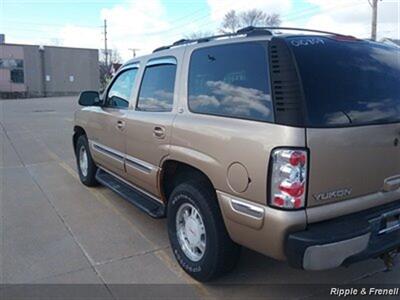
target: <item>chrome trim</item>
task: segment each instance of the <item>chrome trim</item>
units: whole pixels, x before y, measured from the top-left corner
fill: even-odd
[[[91,140],[89,140],[90,145],[92,149],[118,161],[122,163],[124,162],[124,154],[118,151],[104,145],[98,143]]]
[[[233,210],[238,213],[254,218],[258,219],[262,219],[264,216],[264,209],[246,202],[241,201],[237,199],[230,198],[230,205]]]
[[[353,238],[328,244],[318,245],[308,247],[305,252],[303,258],[303,268],[306,270],[321,270],[330,269],[338,267],[349,257],[359,253],[366,249],[368,245],[370,237],[370,233],[369,233]]]
[[[125,157],[126,163],[130,165],[132,167],[146,173],[150,173],[156,169],[157,169],[157,167],[153,165],[141,160],[136,158],[129,155],[126,155]]]
[[[394,223],[390,226],[380,230],[378,233],[379,235],[396,231],[400,229],[400,222],[399,218],[400,214],[400,209],[395,209],[395,210],[385,213],[376,219],[379,219],[381,223],[384,219],[386,222],[387,227],[389,224],[387,222],[391,220],[387,220],[391,217],[395,219],[391,221]]]
[[[134,189],[147,196],[160,203],[165,204],[162,200],[144,190],[138,187],[132,183],[128,181],[117,175],[111,171],[108,170],[102,166],[99,166],[97,167],[105,172],[106,172],[115,177],[119,180],[123,182],[128,185]]]
[[[400,223],[398,223],[388,228],[383,229],[378,232],[379,235],[388,233],[399,230],[400,228]]]
[[[120,162],[128,164],[129,166],[147,174],[149,174],[154,171],[155,171],[159,168],[158,167],[129,155],[123,154],[122,152],[93,141],[89,140],[92,149],[103,154]]]

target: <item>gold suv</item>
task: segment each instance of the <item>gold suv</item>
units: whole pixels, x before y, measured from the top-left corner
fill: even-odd
[[[131,60],[124,64],[102,94],[94,91],[81,92],[79,103],[84,107],[76,112],[73,139],[80,179],[88,187],[101,182],[154,218],[168,217],[168,232],[173,253],[184,270],[198,281],[210,280],[232,269],[237,261],[241,245],[279,260],[286,260],[291,266],[308,270],[322,270],[350,264],[356,261],[384,256],[389,264],[400,243],[400,48],[328,32],[281,28],[259,28],[249,27],[232,34],[192,40],[180,40],[169,46],[158,48],[152,54]]]

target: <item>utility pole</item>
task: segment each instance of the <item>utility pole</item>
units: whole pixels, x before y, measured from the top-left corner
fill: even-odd
[[[135,58],[136,56],[136,51],[141,50],[137,48],[129,48],[128,50],[132,51],[132,57]]]
[[[374,41],[376,41],[377,37],[377,22],[378,4],[378,0],[372,0],[372,3],[370,0],[369,3],[372,8],[372,17],[371,34],[371,39]]]
[[[105,50],[104,48],[105,58],[105,64],[108,69],[108,57],[107,40],[107,21],[105,18],[104,23],[104,41],[105,45],[104,43]]]

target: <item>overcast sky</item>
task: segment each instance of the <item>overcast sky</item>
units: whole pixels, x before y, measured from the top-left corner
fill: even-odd
[[[86,0],[82,1],[72,0],[0,0],[0,33],[5,33],[7,42],[20,43],[98,48],[104,48],[103,20],[107,18],[109,48],[117,48],[124,60],[131,56],[130,48],[139,48],[138,55],[151,52],[154,48],[174,42],[190,32],[205,31],[216,32],[225,13],[232,8],[241,11],[253,8],[261,9],[268,13],[280,13],[283,26],[294,26],[333,31],[363,38],[370,37],[371,8],[366,0],[252,0],[248,1],[218,0],[118,0],[111,1],[101,0]],[[383,0],[379,2],[378,27],[378,37],[400,38],[400,0]]]

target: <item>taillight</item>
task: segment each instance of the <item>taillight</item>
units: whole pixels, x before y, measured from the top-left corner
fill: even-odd
[[[306,180],[307,176],[307,164],[308,156],[307,151],[298,149],[281,149],[281,148],[273,151],[271,155],[271,162],[270,193],[269,204],[275,207],[287,209],[297,209],[305,207],[305,199],[307,184]]]

